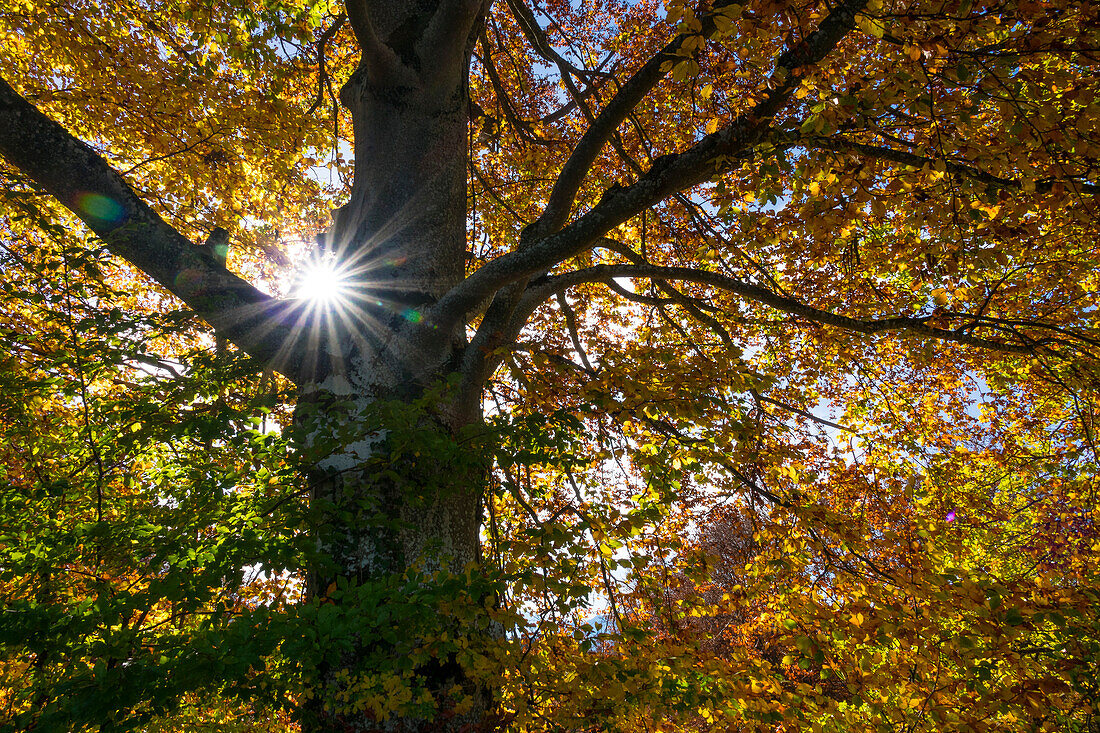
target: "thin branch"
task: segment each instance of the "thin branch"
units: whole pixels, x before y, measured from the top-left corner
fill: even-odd
[[[812,413],[779,401],[759,393],[755,390],[749,390],[754,399],[760,402],[765,402],[784,410],[798,415],[817,423],[859,436],[859,432],[853,429],[828,420],[812,414]]]
[[[523,120],[513,106],[510,98],[506,92],[498,71],[492,57],[492,51],[485,28],[482,27],[479,37],[483,52],[479,59],[488,76],[495,95],[500,105],[501,110],[515,131],[526,140],[532,142],[545,143],[548,141],[543,140],[531,132],[529,123]]]
[[[224,128],[218,128],[202,138],[182,148],[160,155],[143,160],[135,164],[121,173],[121,175],[126,176],[143,167],[152,163],[168,159],[188,152],[219,135],[224,132]]]
[[[737,349],[727,330],[714,318],[702,310],[696,299],[686,295],[662,279],[656,279],[654,284],[674,302],[682,306],[688,313],[718,336],[728,350]],[[642,255],[636,253],[630,248],[606,237],[603,241],[608,248],[620,254],[636,264],[649,264]]]
[[[595,374],[596,370],[592,366],[581,343],[577,326],[577,321],[575,313],[569,304],[564,292],[558,292],[557,295],[559,306],[564,315],[569,333],[574,347],[581,361],[589,372]]]
[[[323,102],[326,89],[331,89],[331,83],[327,71],[325,58],[326,46],[335,36],[347,20],[347,15],[343,12],[336,16],[332,24],[321,34],[316,43],[318,71],[318,87],[315,101],[307,111],[306,116],[312,115],[320,106]]]
[[[527,220],[501,197],[496,191],[496,187],[491,184],[487,181],[474,160],[472,158],[469,162],[470,168],[478,182],[482,185],[482,190],[490,196],[509,212],[516,221],[522,224],[526,224]]]
[[[826,137],[803,136],[795,132],[783,132],[777,138],[785,143],[796,143],[808,148],[853,153],[866,157],[894,162],[919,169],[936,163],[939,159],[884,146],[877,146],[859,142],[838,136]],[[1024,181],[997,176],[970,165],[946,160],[944,164],[947,172],[957,176],[971,179],[997,188],[1019,190],[1024,188]],[[1089,194],[1100,194],[1100,185],[1073,178],[1058,179],[1054,178],[1045,178],[1034,181],[1035,191],[1039,193],[1049,193],[1059,183],[1067,189]]]
[[[531,10],[520,0],[506,0],[508,6],[519,25],[522,32],[538,55],[548,62],[556,65],[563,74],[573,73],[579,76],[586,76],[589,72],[570,63],[555,51]]]
[[[959,330],[947,330],[930,325],[931,317],[899,317],[870,320],[857,319],[816,308],[758,286],[721,274],[684,267],[668,267],[652,265],[598,265],[589,268],[548,278],[533,284],[530,295],[541,294],[543,300],[557,292],[579,284],[594,282],[603,282],[616,277],[634,277],[684,281],[707,285],[728,291],[791,315],[801,317],[813,322],[836,327],[866,335],[897,331],[903,331],[962,344],[1006,352],[1032,354],[1034,346],[1047,345],[1047,340],[1033,341],[1031,345],[1006,343],[975,337]]]
[[[580,518],[588,524],[589,533],[594,543],[604,585],[617,626],[620,630],[624,628],[621,615],[616,602],[614,589],[611,582],[611,576],[606,565],[600,546],[600,542],[596,537],[594,528],[598,525],[582,509],[584,502],[582,494],[578,485],[569,469],[565,467],[564,472],[574,492],[578,505],[574,511]]]

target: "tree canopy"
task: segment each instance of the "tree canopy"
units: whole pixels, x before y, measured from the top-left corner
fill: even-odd
[[[245,3],[180,0],[0,2],[0,599],[0,729],[25,730],[993,731],[1096,731],[1100,725],[1100,521],[1097,462],[1100,256],[1100,5],[1084,0],[423,1],[285,0]],[[339,269],[326,297],[306,297],[297,274],[310,263]]]

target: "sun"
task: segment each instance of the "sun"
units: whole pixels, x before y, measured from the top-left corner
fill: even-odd
[[[317,307],[331,308],[346,302],[350,294],[349,274],[346,269],[340,266],[332,256],[313,256],[303,263],[294,279],[294,297]]]

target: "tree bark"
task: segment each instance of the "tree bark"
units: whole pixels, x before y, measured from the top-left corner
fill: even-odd
[[[457,396],[445,387],[466,344],[462,318],[443,330],[424,320],[428,308],[463,279],[466,232],[466,152],[469,59],[483,8],[480,2],[375,3],[351,0],[347,15],[362,49],[362,61],[339,95],[354,121],[355,176],[349,201],[337,211],[322,244],[349,274],[353,296],[343,317],[330,316],[318,345],[322,351],[304,383],[297,417],[305,451],[320,451],[310,477],[321,559],[309,570],[308,590],[316,604],[344,604],[345,617],[361,615],[364,626],[319,666],[316,695],[302,710],[303,731],[442,731],[479,729],[488,714],[491,694],[468,676],[453,654],[442,652],[412,664],[414,685],[434,698],[434,713],[400,713],[381,720],[374,712],[339,702],[357,680],[385,670],[373,667],[408,650],[371,634],[371,608],[353,608],[367,596],[386,599],[411,587],[431,605],[433,579],[463,572],[479,560],[480,499],[487,480],[486,466],[463,440],[482,423],[478,396]],[[412,625],[401,632],[405,639],[434,633],[487,634],[487,622],[434,614],[436,630]],[[410,669],[396,660],[393,669]]]
[[[326,648],[315,673],[313,698],[302,708],[302,731],[435,731],[480,730],[491,706],[491,692],[469,676],[454,655],[431,642],[445,632],[453,638],[488,635],[489,619],[451,610],[464,602],[452,594],[463,584],[443,586],[478,564],[480,505],[488,471],[473,443],[481,414],[457,410],[444,393],[410,393],[408,385],[398,385],[387,394],[314,392],[303,396],[298,406],[299,424],[307,453],[319,445],[334,447],[315,462],[309,476],[318,553],[308,572],[307,589],[312,603],[335,605],[346,623],[329,638],[337,651]],[[370,681],[380,675],[402,675],[417,695],[431,694],[425,712],[401,710],[381,720],[374,710],[355,708],[357,683],[370,690]],[[388,625],[399,622],[396,638],[385,638]]]

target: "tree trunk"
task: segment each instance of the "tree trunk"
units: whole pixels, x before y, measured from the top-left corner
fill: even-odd
[[[451,406],[434,394],[411,395],[402,387],[396,395],[347,395],[341,402],[330,392],[315,392],[299,403],[300,424],[311,448],[337,446],[316,463],[310,477],[313,515],[317,524],[317,554],[308,576],[308,593],[320,608],[331,604],[340,620],[333,628],[319,630],[327,640],[314,682],[316,696],[303,708],[303,731],[424,731],[479,730],[490,709],[491,693],[469,677],[451,647],[439,640],[488,636],[489,620],[477,611],[485,599],[455,580],[479,561],[480,504],[488,473],[467,431],[478,427],[480,416],[463,415],[459,423]],[[406,694],[385,685],[387,675],[419,704],[396,704],[392,709],[356,708],[356,703],[382,688],[392,695]]]
[[[361,62],[339,96],[354,118],[355,177],[349,202],[338,210],[322,243],[349,273],[353,295],[343,314],[328,314],[297,415],[305,447],[317,460],[311,478],[321,560],[309,572],[308,591],[318,604],[338,607],[337,615],[353,626],[339,650],[330,650],[318,671],[317,694],[303,709],[303,731],[401,731],[477,729],[488,713],[489,693],[468,678],[452,649],[436,637],[487,633],[487,620],[433,611],[432,604],[444,601],[440,578],[466,570],[479,559],[480,502],[488,473],[478,451],[462,441],[482,423],[478,396],[457,398],[445,387],[466,342],[462,323],[442,333],[424,320],[426,309],[463,278],[466,233],[466,150],[469,59],[482,4],[444,1],[414,3],[348,2],[348,16],[363,52]],[[382,720],[378,709],[358,709],[354,704],[381,674],[405,673],[424,705],[411,704]],[[401,626],[395,638],[385,634],[395,623]],[[415,618],[394,618],[395,608]]]

